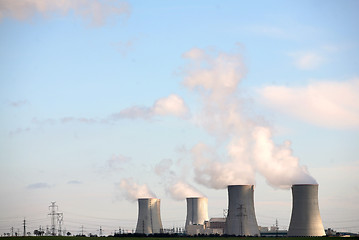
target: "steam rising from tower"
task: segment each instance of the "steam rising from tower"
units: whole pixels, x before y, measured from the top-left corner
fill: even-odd
[[[320,214],[319,210],[318,197],[318,184],[299,184],[292,186],[292,193],[293,199],[291,220],[288,232],[288,236],[321,236],[325,235],[325,233]]]
[[[141,198],[143,199],[138,199],[139,208],[138,219],[136,229],[136,233],[149,234],[157,233],[161,233],[163,232],[163,228],[160,213],[160,199],[152,198]]]
[[[186,223],[185,227],[187,232],[187,227],[190,225],[199,225],[199,224],[203,225],[206,220],[207,222],[208,218],[208,199],[203,197],[190,197],[192,198],[187,198],[187,212]]]
[[[244,236],[258,236],[260,235],[258,226],[255,214],[254,203],[254,185],[229,185],[228,188],[228,194],[229,200],[228,213],[226,221],[225,233],[229,235]]]
[[[223,189],[232,184],[253,184],[257,173],[261,174],[271,186],[289,189],[292,184],[299,182],[303,183],[314,184],[315,180],[311,177],[305,166],[301,165],[298,158],[293,155],[290,140],[280,144],[273,142],[272,130],[268,124],[249,110],[247,99],[242,93],[241,84],[246,74],[246,69],[239,51],[229,53],[216,51],[212,49],[205,49],[193,48],[182,56],[188,60],[183,72],[184,76],[183,85],[200,98],[199,112],[193,114],[195,122],[219,142],[225,142],[225,161],[218,153],[222,151],[218,144],[213,146],[200,142],[191,149],[193,161],[195,180],[198,183],[214,189]]]

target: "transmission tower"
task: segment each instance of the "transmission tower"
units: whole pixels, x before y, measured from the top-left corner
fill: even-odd
[[[49,206],[50,212],[51,213],[47,214],[51,216],[51,235],[54,236],[56,235],[56,220],[57,222],[59,227],[58,231],[58,235],[61,236],[62,234],[61,228],[63,221],[63,213],[56,212],[58,211],[58,207],[55,203],[57,202],[51,202],[51,205]]]
[[[103,232],[101,225],[99,231],[99,235],[101,238],[102,234],[102,230]]]
[[[59,225],[58,230],[58,235],[61,236],[62,234],[61,225],[62,227],[63,219],[63,213],[57,213],[57,217],[58,227]]]
[[[56,235],[55,228],[57,212],[58,206],[54,204],[57,202],[51,202],[51,205],[49,206],[50,212],[51,213],[47,214],[51,216],[51,235],[54,236]]]
[[[241,205],[237,208],[239,210],[239,214],[237,216],[241,217],[240,218],[240,236],[244,236],[245,234],[243,232],[243,221],[244,223],[246,216],[247,218],[246,209],[247,208],[243,207],[243,204],[239,204]],[[247,222],[246,225],[247,227]]]
[[[26,234],[26,221],[24,218],[23,223],[23,232],[24,230],[23,235],[25,238]]]

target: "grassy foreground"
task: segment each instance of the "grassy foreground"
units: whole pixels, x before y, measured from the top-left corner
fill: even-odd
[[[224,240],[344,240],[340,237],[100,237],[103,239],[107,239],[136,240],[144,240],[142,239],[151,240],[205,240],[218,239],[220,238]],[[0,240],[35,240],[71,240],[69,239],[78,240],[89,240],[91,239],[96,240],[96,238],[85,237],[81,237],[49,236],[42,236],[38,237],[34,236],[28,237],[1,237]],[[354,239],[358,239],[357,237]],[[349,238],[352,239],[354,238]]]

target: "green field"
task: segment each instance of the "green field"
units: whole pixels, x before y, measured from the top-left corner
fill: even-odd
[[[183,240],[187,239],[189,240],[193,239],[198,240],[206,240],[217,239],[221,238],[225,240],[281,240],[305,240],[309,239],[314,240],[312,239],[331,240],[344,240],[340,237],[100,237],[103,238],[110,239],[133,240],[140,240],[144,238],[147,240]],[[43,236],[39,237],[31,236],[32,237],[1,237],[0,239],[5,240],[23,240],[26,238],[29,240],[69,240],[69,238],[74,238],[74,240],[88,240],[92,238],[88,237],[77,237]],[[355,238],[349,238],[352,239],[358,239],[357,237]]]

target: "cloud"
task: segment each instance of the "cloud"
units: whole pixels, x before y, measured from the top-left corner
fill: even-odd
[[[70,180],[72,181],[68,181],[67,184],[75,185],[82,184],[82,182],[77,180]]]
[[[156,101],[152,109],[153,113],[157,115],[171,115],[179,117],[183,117],[184,116],[188,113],[188,109],[185,104],[183,99],[175,94],[172,94],[165,98],[162,98]]]
[[[152,107],[145,107],[135,106],[128,108],[124,109],[118,113],[111,115],[111,119],[115,120],[122,119],[142,119],[149,120],[156,116],[170,116],[170,115],[182,118],[188,117],[189,111],[183,99],[177,95],[172,94],[166,97],[159,99],[154,103]]]
[[[247,30],[253,33],[260,35],[276,38],[289,38],[288,33],[287,33],[281,28],[273,26],[265,25],[252,25],[245,28],[245,30]]]
[[[138,119],[151,120],[157,116],[174,116],[180,118],[187,118],[190,116],[190,112],[182,98],[175,94],[172,94],[166,97],[156,100],[152,107],[148,107],[134,106],[124,109],[117,113],[113,114],[106,118],[98,118],[76,117],[64,117],[57,119],[51,118],[43,119],[33,118],[31,121],[32,124],[41,125],[39,126],[48,125],[52,125],[60,123],[65,124],[75,123],[94,124],[110,124],[117,120],[126,119]],[[23,132],[30,131],[30,128],[19,128],[11,132],[8,134],[13,135],[18,134]]]
[[[21,107],[30,103],[26,100],[20,100],[18,101],[13,101],[9,103],[9,105],[16,108],[17,107]]]
[[[47,124],[51,125],[56,123],[57,121],[55,119],[51,118],[43,119],[39,119],[35,117],[33,118],[32,118],[31,122],[32,124],[41,125],[47,125]]]
[[[49,184],[41,182],[37,183],[31,184],[26,187],[28,189],[40,189],[47,188],[51,188],[51,186]]]
[[[12,136],[23,133],[28,132],[32,131],[31,130],[31,128],[27,127],[29,128],[18,128],[15,130],[9,132],[9,135]]]
[[[120,41],[116,43],[111,44],[119,51],[121,55],[125,57],[132,49],[136,41],[136,39],[131,39],[127,41]]]
[[[77,122],[89,124],[94,123],[98,123],[99,121],[95,119],[91,118],[87,118],[83,117],[79,118],[71,117],[63,117],[65,118],[61,118],[60,121],[62,123],[66,123]]]
[[[112,114],[111,119],[115,120],[122,119],[143,119],[147,120],[152,118],[153,117],[153,113],[151,108],[144,107],[138,106],[135,106],[121,110],[119,113]]]
[[[51,125],[59,123],[65,124],[76,123],[83,123],[87,124],[102,123],[107,123],[105,119],[98,119],[82,117],[63,117],[59,119],[48,118],[46,119],[42,119],[34,118],[30,121],[34,124],[41,125]]]
[[[303,87],[268,86],[259,90],[259,93],[262,99],[263,104],[277,111],[291,116],[314,125],[331,128],[346,129],[359,127],[359,78],[355,78],[347,81],[325,81],[315,82]]]
[[[131,161],[132,159],[129,157],[124,156],[124,155],[119,154],[117,155],[112,155],[112,156],[107,162],[108,167],[110,171],[114,171],[123,170],[123,165]]]
[[[98,0],[23,0],[19,1],[15,0],[0,0],[0,21],[4,18],[13,18],[17,20],[24,21],[31,19],[37,15],[41,15],[43,17],[49,17],[55,15],[67,15],[73,13],[87,21],[93,26],[99,26],[103,25],[111,18],[116,16],[127,17],[129,16],[131,11],[128,3],[123,1],[105,0],[104,1]]]
[[[294,62],[294,65],[298,68],[302,70],[311,70],[319,68],[326,60],[321,54],[314,52],[306,51],[308,52],[301,52],[289,53],[288,55],[292,57]]]

